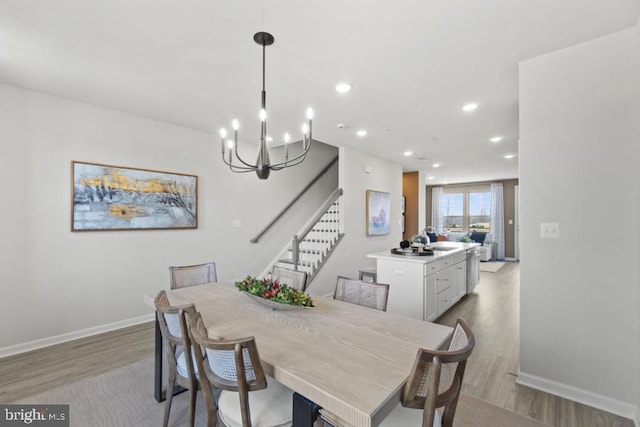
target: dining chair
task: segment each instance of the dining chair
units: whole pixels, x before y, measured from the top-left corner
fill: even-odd
[[[175,289],[190,286],[198,285],[217,281],[216,262],[207,262],[209,263],[185,266],[170,266],[170,285],[171,289]]]
[[[388,284],[366,282],[359,280],[339,276],[337,282],[334,294],[334,299],[377,309],[386,312],[389,288]]]
[[[271,275],[271,279],[277,281],[282,284],[286,284],[288,287],[296,289],[303,292],[305,291],[307,284],[307,273],[303,271],[296,270],[292,270],[276,266],[274,266]]]
[[[401,405],[397,405],[379,426],[382,427],[391,427],[407,425],[429,427],[429,426],[446,427],[452,426],[461,389],[467,361],[473,350],[475,343],[475,338],[471,330],[465,321],[461,319],[457,319],[453,332],[443,346],[447,350],[433,350],[419,349],[410,375],[402,396]],[[444,408],[440,417],[439,408]]]
[[[467,361],[475,345],[475,339],[471,330],[464,320],[458,319],[452,333],[441,347],[447,350],[435,350],[419,349],[411,373],[403,390],[401,401],[379,425],[379,427],[417,426],[428,427],[452,427]],[[320,420],[323,426],[342,427],[349,427],[348,423],[325,409],[320,409]],[[443,407],[442,416],[437,410]]]
[[[154,300],[158,322],[164,342],[168,364],[168,379],[163,426],[167,427],[176,383],[189,390],[189,425],[193,427],[194,423],[197,390],[199,389],[198,372],[193,353],[192,344],[189,335],[187,320],[188,315],[195,312],[194,304],[179,306],[171,306],[165,290],[161,290]]]
[[[207,407],[207,427],[214,427],[221,424],[230,427],[243,426],[276,427],[292,425],[292,391],[275,380],[266,376],[262,367],[255,338],[249,337],[234,339],[216,339],[210,338],[200,312],[196,312],[190,319],[189,324],[194,343],[196,361],[200,374],[199,379]],[[212,387],[221,390],[219,397],[215,400]]]

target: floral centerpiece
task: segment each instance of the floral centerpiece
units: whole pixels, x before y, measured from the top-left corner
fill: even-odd
[[[243,281],[237,282],[234,285],[241,291],[243,291],[250,295],[256,296],[270,302],[282,304],[297,307],[313,307],[313,302],[309,295],[296,289],[292,288],[285,284],[281,284],[278,281],[265,278],[261,280],[248,275]],[[275,308],[273,304],[268,305]]]

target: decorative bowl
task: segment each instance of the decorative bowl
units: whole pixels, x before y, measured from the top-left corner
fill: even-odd
[[[243,294],[244,294],[256,303],[274,310],[296,310],[300,309],[309,308],[307,306],[295,305],[286,304],[259,297],[243,290]]]

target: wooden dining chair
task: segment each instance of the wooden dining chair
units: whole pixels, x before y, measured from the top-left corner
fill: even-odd
[[[194,422],[197,391],[199,387],[197,366],[194,361],[192,345],[189,335],[189,329],[187,323],[187,316],[196,312],[193,304],[178,306],[171,306],[165,290],[161,290],[154,300],[159,325],[166,351],[166,359],[168,363],[168,381],[163,426],[167,427],[173,398],[173,391],[177,382],[181,386],[189,390],[189,425],[193,426]]]
[[[404,388],[401,401],[382,422],[379,427],[417,426],[428,427],[452,427],[467,361],[475,345],[475,339],[471,330],[464,320],[458,319],[453,332],[441,347],[447,350],[433,350],[419,349],[410,375]],[[320,409],[320,419],[322,427],[349,427],[348,423],[325,409]],[[438,412],[438,408],[443,408],[442,415]]]
[[[307,273],[303,271],[296,270],[292,270],[276,266],[274,266],[271,275],[271,279],[277,281],[282,284],[286,284],[288,287],[296,289],[303,292],[305,291],[307,284]]]
[[[423,426],[452,427],[467,361],[472,352],[475,345],[475,338],[471,330],[464,320],[458,318],[453,332],[443,346],[447,350],[432,350],[420,349],[417,354],[416,359],[407,383],[403,391],[401,405],[397,405],[380,425],[380,427],[413,426]],[[437,408],[443,408],[441,418]]]
[[[267,379],[262,367],[256,342],[254,337],[234,339],[214,339],[209,337],[200,313],[195,313],[190,319],[189,324],[194,343],[194,352],[200,374],[199,379],[207,407],[207,427],[213,427],[217,425],[250,427],[255,424],[261,427],[271,427],[290,426],[292,422],[292,391],[272,378]],[[216,402],[212,387],[222,390]]]
[[[184,287],[204,284],[217,281],[216,262],[208,262],[208,263],[184,266],[170,266],[170,285],[171,289],[175,289]]]
[[[377,309],[386,312],[389,288],[388,284],[366,282],[359,280],[339,276],[337,282],[334,294],[334,299]]]

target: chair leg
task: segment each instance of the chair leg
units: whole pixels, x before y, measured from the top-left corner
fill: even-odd
[[[163,425],[163,427],[167,427],[168,425],[170,411],[172,403],[175,385],[176,377],[176,369],[174,366],[170,366],[168,376],[168,383],[166,395],[165,410]]]
[[[195,419],[195,411],[197,392],[197,384],[192,383],[191,381],[189,392],[189,426],[194,427]]]
[[[241,412],[243,424],[243,427],[252,427],[251,418],[249,404],[248,390],[239,390],[238,392],[240,399]]]
[[[456,398],[447,405],[445,407],[442,416],[442,427],[452,427],[457,405],[458,399],[457,395]]]
[[[209,381],[205,375],[201,375],[199,385],[201,390],[202,390],[206,408],[207,412],[207,427],[217,427],[218,423],[217,412],[217,403],[214,395],[214,391]],[[203,369],[201,372],[205,371]]]

